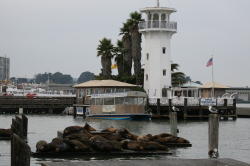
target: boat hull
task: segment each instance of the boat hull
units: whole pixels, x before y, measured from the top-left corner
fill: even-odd
[[[151,115],[147,114],[139,114],[135,115],[131,114],[125,115],[120,114],[122,115],[87,115],[87,118],[103,119],[112,120],[149,120],[151,119]]]

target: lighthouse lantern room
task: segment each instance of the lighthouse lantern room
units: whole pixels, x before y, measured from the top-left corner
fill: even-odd
[[[140,22],[139,27],[140,32],[143,34],[145,40],[144,45],[144,64],[145,62],[144,71],[144,88],[147,93],[149,98],[156,98],[171,97],[171,39],[173,34],[177,32],[177,22],[170,22],[170,17],[171,13],[176,12],[176,10],[172,8],[164,7],[160,7],[159,1],[157,1],[157,7],[148,7],[141,10],[144,15],[144,21]]]

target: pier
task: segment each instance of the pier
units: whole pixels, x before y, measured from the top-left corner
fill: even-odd
[[[119,160],[99,161],[94,161],[74,162],[60,162],[46,163],[42,163],[41,166],[80,166],[84,165],[93,166],[127,166],[125,165],[134,166],[150,166],[154,165],[161,166],[178,166],[176,165],[183,166],[203,166],[201,165],[210,166],[249,166],[249,164],[235,160],[231,159],[215,159],[217,160],[211,159],[169,159],[167,160]]]
[[[4,114],[25,113],[27,114],[32,113],[62,113],[66,107],[72,107],[75,102],[75,98],[73,97],[37,97],[17,96],[0,96],[0,114]]]
[[[209,115],[209,111],[207,107],[212,106],[219,110],[220,118],[226,120],[230,118],[234,120],[238,119],[237,118],[236,101],[236,99],[230,98],[231,99],[224,98],[211,99],[201,98],[190,98],[178,97],[180,98],[176,98],[170,99],[164,98],[160,99],[152,98],[148,100],[148,108],[152,113],[153,114],[152,119],[154,119],[169,118],[171,110],[172,110],[172,106],[174,106],[180,110],[177,114],[178,118],[186,120],[189,119],[208,119]]]

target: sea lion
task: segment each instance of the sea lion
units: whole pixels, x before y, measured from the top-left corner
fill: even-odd
[[[143,147],[142,147],[140,142],[134,141],[129,141],[125,140],[127,141],[122,141],[122,146],[124,149],[138,151],[142,151],[143,149]]]
[[[106,134],[102,136],[108,140],[117,141],[122,141],[123,139],[119,134],[115,133],[109,133],[111,134]]]
[[[152,140],[153,138],[154,137],[150,134],[143,136],[139,136],[137,137],[137,141],[142,142],[148,142]]]
[[[124,129],[126,128],[117,130],[117,133],[122,137],[125,139],[136,140],[137,140],[138,136],[133,134],[128,131],[128,129]]]
[[[89,132],[93,131],[96,131],[96,129],[92,127],[91,127],[87,122],[83,128],[87,131]]]
[[[155,151],[160,150],[165,150],[163,151],[167,150],[167,147],[155,142],[151,142],[153,141],[149,142],[141,142],[140,144],[143,148],[143,150]]]
[[[155,135],[154,134],[153,139],[157,139],[166,137],[170,137],[174,135],[172,135],[167,133],[163,133],[161,134]]]
[[[102,130],[102,132],[107,132],[114,133],[119,129],[112,127]]]
[[[67,144],[75,151],[84,152],[91,151],[91,150],[90,146],[87,145],[77,140],[69,140],[71,141],[67,141]]]
[[[71,126],[66,128],[65,128],[63,132],[63,138],[68,135],[75,133],[79,133],[80,131],[85,130],[83,127],[79,126]]]
[[[42,152],[47,144],[49,144],[45,141],[41,140],[42,141],[37,142],[36,147],[36,151],[38,152]]]
[[[93,148],[99,151],[105,152],[116,151],[121,151],[122,147],[122,144],[120,142],[116,141],[110,141],[103,137],[99,135],[96,135],[92,137],[91,136],[90,141],[91,143]]]

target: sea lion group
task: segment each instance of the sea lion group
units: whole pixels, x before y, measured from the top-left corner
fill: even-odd
[[[5,138],[10,138],[12,134],[12,133],[11,129],[0,129],[0,137]]]
[[[64,129],[62,138],[54,138],[49,144],[45,141],[39,141],[36,146],[37,152],[40,153],[53,152],[51,153],[70,152],[114,152],[127,150],[138,151],[164,151],[168,150],[168,143],[189,143],[189,141],[183,138],[173,136],[170,134],[164,133],[157,135],[153,135],[149,134],[144,136],[139,136],[132,134],[129,130],[125,129],[119,129],[112,127],[106,129],[99,132],[88,124],[86,122],[85,126],[71,126]]]

